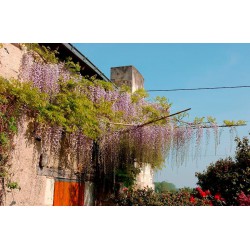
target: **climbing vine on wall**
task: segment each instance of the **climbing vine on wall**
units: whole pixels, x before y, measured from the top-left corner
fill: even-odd
[[[93,78],[85,78],[79,73],[80,67],[78,63],[74,63],[71,58],[61,63],[57,57],[58,52],[35,44],[23,45],[27,47],[27,51],[23,56],[18,80],[7,80],[0,77],[0,155],[4,158],[8,151],[18,128],[24,126],[24,121],[29,121],[28,127],[30,140],[40,140],[42,153],[50,153],[59,161],[60,165],[70,169],[76,161],[77,170],[86,173],[98,165],[99,174],[115,178],[123,173],[127,166],[133,166],[134,161],[150,163],[153,168],[161,168],[170,151],[175,153],[178,159],[184,160],[184,156],[191,141],[194,137],[198,146],[203,134],[204,124],[207,129],[213,129],[217,135],[218,127],[214,119],[210,118],[206,121],[198,119],[191,123],[183,122],[183,114],[172,119],[168,118],[171,106],[165,97],[157,97],[153,103],[146,99],[147,94],[143,89],[132,93],[125,87],[116,88],[112,83],[106,82]],[[166,117],[145,126],[140,126],[160,117]],[[6,165],[7,158],[1,164]],[[97,156],[92,152],[98,151]],[[136,172],[133,168],[130,172]]]

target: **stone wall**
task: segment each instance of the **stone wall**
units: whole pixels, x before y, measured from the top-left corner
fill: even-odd
[[[25,52],[26,51],[22,50],[20,46],[16,44],[9,44],[3,43],[2,46],[4,47],[0,48],[0,76],[1,76],[8,79],[13,78],[17,79],[19,74],[19,70],[21,62],[22,57]]]
[[[46,177],[37,175],[37,167],[39,163],[40,152],[35,144],[28,141],[26,134],[28,123],[27,119],[19,129],[18,134],[14,138],[11,155],[9,165],[10,163],[9,173],[12,182],[17,182],[21,189],[19,190],[15,189],[11,191],[10,189],[5,189],[5,196],[3,202],[4,205],[51,205],[51,188],[49,188],[50,183]],[[22,57],[25,52],[18,44],[3,44],[3,46],[0,50],[0,76],[9,79],[13,78],[18,79],[20,66]]]
[[[23,125],[23,129],[19,129],[18,134],[19,135],[15,136],[12,150],[11,155],[10,166],[9,173],[11,177],[11,181],[17,182],[21,189],[19,190],[14,189],[14,190],[10,192],[6,192],[5,205],[45,205],[46,182],[46,176],[37,176],[37,167],[39,163],[39,159],[40,155],[37,149],[35,144],[28,143],[26,137],[27,121]]]
[[[57,178],[67,179],[75,181],[81,181],[83,176],[79,176],[78,164],[77,163],[77,154],[73,154],[70,156],[66,154],[63,154],[63,159],[51,153],[49,149],[42,150],[42,144],[43,140],[35,140],[35,136],[30,136],[29,129],[29,125],[33,121],[27,117],[23,117],[20,126],[18,126],[18,133],[14,138],[9,162],[8,175],[11,179],[11,182],[17,182],[21,190],[5,188],[2,198],[2,205],[12,206],[13,205],[26,205],[30,206],[45,205],[53,205],[54,191],[54,185]],[[19,77],[21,62],[23,56],[26,51],[25,47],[18,44],[1,44],[0,53],[0,76],[1,76],[7,79],[18,79]],[[94,199],[93,195],[94,185],[90,182],[86,182],[85,203],[87,205],[93,205]],[[0,179],[0,196],[3,185],[2,180]],[[61,140],[61,150],[63,150],[63,144]]]

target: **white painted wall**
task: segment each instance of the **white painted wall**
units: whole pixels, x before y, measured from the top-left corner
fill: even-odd
[[[137,175],[135,187],[139,189],[142,189],[148,187],[153,189],[155,188],[154,185],[153,180],[154,174],[153,169],[152,169],[150,164],[146,163],[144,163],[138,164],[136,161],[135,166],[135,167],[139,167],[141,168],[141,172]]]
[[[45,196],[45,198],[44,205],[49,206],[53,206],[54,190],[54,184],[55,182],[53,178],[46,178]]]

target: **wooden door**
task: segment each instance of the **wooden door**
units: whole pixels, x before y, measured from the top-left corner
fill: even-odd
[[[56,206],[83,206],[84,204],[84,184],[81,182],[74,181],[66,179],[57,179],[59,180],[55,180],[54,193],[54,200],[53,205]]]

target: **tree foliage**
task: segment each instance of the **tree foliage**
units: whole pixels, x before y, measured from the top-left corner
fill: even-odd
[[[171,183],[164,181],[162,182],[156,182],[154,183],[155,187],[155,192],[160,193],[164,193],[170,191],[177,191],[177,190],[176,186],[172,183]]]

